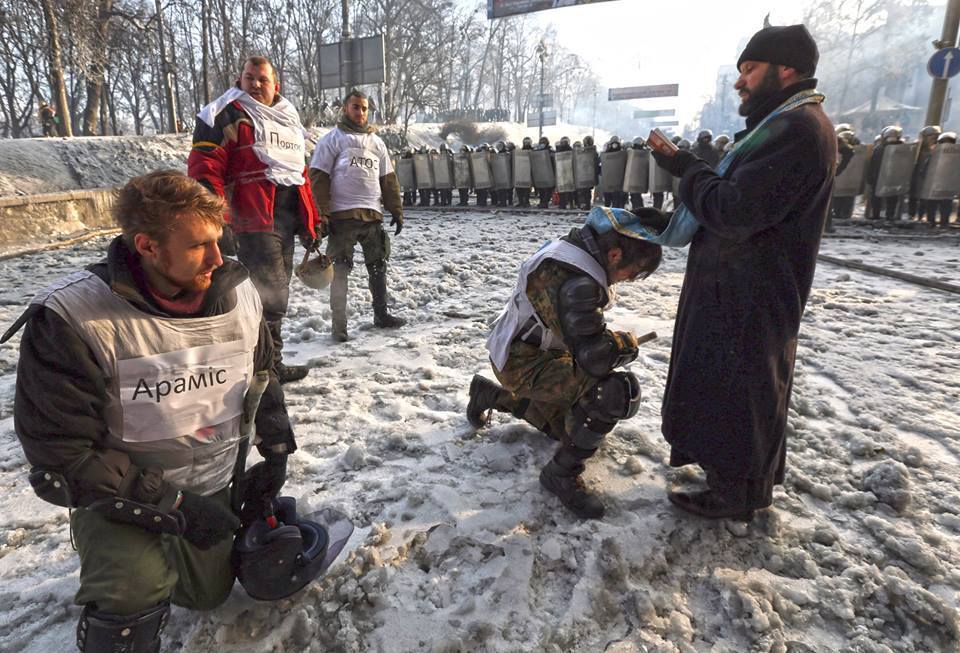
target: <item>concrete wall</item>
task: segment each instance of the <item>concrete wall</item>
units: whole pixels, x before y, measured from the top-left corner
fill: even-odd
[[[110,211],[113,201],[114,188],[102,188],[14,197],[0,198],[0,254],[25,249],[32,249],[81,235],[93,231],[115,227]]]

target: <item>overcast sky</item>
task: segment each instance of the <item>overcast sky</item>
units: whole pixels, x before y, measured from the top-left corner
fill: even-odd
[[[675,108],[681,125],[691,120],[714,90],[719,65],[736,63],[740,43],[762,27],[764,16],[769,12],[772,25],[793,24],[801,21],[807,0],[614,0],[595,4],[549,10],[530,15],[543,25],[553,24],[563,45],[588,60],[605,84],[613,87],[668,83],[679,83],[680,97],[630,101],[633,105],[643,108]]]

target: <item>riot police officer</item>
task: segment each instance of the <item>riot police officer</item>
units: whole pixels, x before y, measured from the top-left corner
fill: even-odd
[[[644,208],[644,202],[642,193],[634,193],[629,193],[631,211],[635,212],[639,209]],[[649,154],[649,148],[647,148],[646,143],[643,138],[638,136],[632,141],[632,148],[635,150],[642,151],[646,154]]]
[[[593,136],[587,134],[583,139],[583,149],[593,153],[594,165],[594,178],[598,178],[600,173],[600,160],[595,145]],[[583,210],[589,210],[593,202],[594,188],[592,187],[583,188],[578,191],[578,198],[579,208]]]
[[[458,190],[459,199],[458,206],[467,206],[470,193],[470,189],[461,187]],[[460,149],[460,153],[467,156],[471,153],[471,149],[467,144],[463,144]]]
[[[720,158],[719,154],[712,144],[713,138],[712,130],[704,129],[699,132],[696,143],[692,149],[693,153],[705,161],[711,167],[715,168]]]
[[[417,195],[415,187],[403,187],[402,204],[405,207],[412,207],[416,203]],[[413,159],[414,151],[412,147],[405,147],[401,156],[402,159]]]
[[[621,191],[611,191],[609,192],[605,190],[603,194],[604,205],[608,207],[621,208],[625,208],[626,200],[626,194]],[[617,135],[613,135],[605,145],[604,152],[615,152],[622,150],[622,144],[620,139]]]
[[[870,202],[871,206],[869,217],[873,219],[880,219],[881,203],[885,208],[885,218],[890,219],[897,219],[898,206],[901,198],[896,196],[881,198],[877,197],[876,193],[882,165],[884,152],[886,147],[903,143],[902,130],[899,126],[887,126],[880,132],[879,141],[872,152],[868,170],[868,182],[871,188]]]
[[[908,199],[908,214],[911,219],[917,218],[922,221],[926,212],[927,204],[919,200],[918,195],[929,165],[933,150],[942,131],[938,125],[926,125],[919,131],[917,158],[911,177],[910,189]],[[935,223],[935,216],[928,216],[928,222]]]
[[[576,191],[558,192],[559,206],[560,209],[574,208],[575,202]],[[556,152],[571,152],[574,150],[571,146],[569,137],[562,136],[556,148]],[[570,162],[571,170],[573,164],[571,158]],[[559,180],[558,185],[559,188]]]
[[[530,201],[531,189],[528,185],[527,187],[517,187],[516,190],[518,201],[518,207],[530,208]],[[523,137],[520,149],[524,151],[533,151],[532,141],[531,137]]]
[[[937,212],[940,216],[939,225],[945,228],[949,226],[950,221],[953,209],[954,198],[939,200],[926,200],[926,207],[927,217],[931,224],[936,224]],[[937,139],[937,145],[946,144],[957,144],[957,136],[956,132],[949,131],[941,133]]]
[[[538,208],[544,209],[549,207],[554,187],[537,187],[536,190],[538,194],[539,200]],[[550,164],[555,168],[555,162],[553,157],[554,151],[547,136],[542,136],[539,140],[536,150],[547,150],[550,154]]]
[[[477,187],[475,190],[477,198],[476,206],[481,207],[486,207],[487,205],[488,196],[490,189],[486,188],[482,189]],[[490,146],[486,143],[480,143],[475,150],[478,152],[483,152],[488,159],[490,155]]]

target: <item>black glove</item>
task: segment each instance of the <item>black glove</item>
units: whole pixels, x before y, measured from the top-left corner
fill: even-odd
[[[403,225],[403,218],[402,214],[397,214],[392,216],[391,222],[389,224],[396,227],[394,234],[399,235],[402,229]]]
[[[307,252],[315,252],[319,250],[321,240],[312,236],[307,233],[297,234],[301,244]]]
[[[231,537],[240,525],[240,521],[227,506],[221,504],[210,498],[190,492],[184,491],[179,505],[175,509],[183,515],[186,524],[182,537],[199,549],[206,550],[227,537]]]
[[[658,165],[666,170],[676,177],[682,177],[688,166],[695,162],[700,160],[696,155],[689,151],[685,150],[680,150],[670,157],[656,150],[652,150],[652,155]]]
[[[285,483],[287,454],[269,455],[265,460],[254,465],[243,475],[243,507],[241,511],[241,520],[247,524],[272,512],[272,501],[279,493]]]

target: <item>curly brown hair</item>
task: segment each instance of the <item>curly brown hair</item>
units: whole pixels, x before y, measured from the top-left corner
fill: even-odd
[[[139,233],[144,233],[162,245],[182,220],[196,218],[223,228],[226,201],[209,191],[197,181],[176,170],[158,170],[129,180],[117,193],[112,211],[114,219],[121,229],[125,242],[133,249],[135,236]]]

